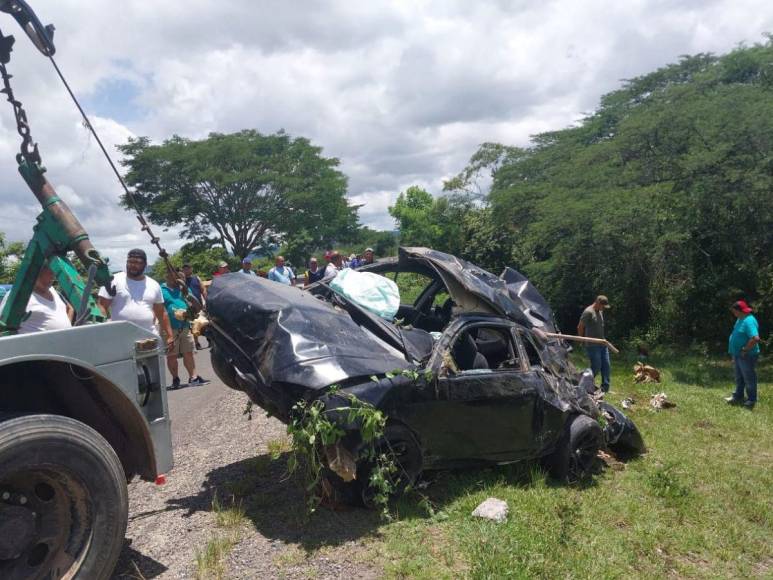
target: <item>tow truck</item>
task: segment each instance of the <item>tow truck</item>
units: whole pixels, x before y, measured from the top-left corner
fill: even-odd
[[[15,38],[0,33],[0,72],[3,94],[11,104],[22,143],[16,158],[19,173],[42,206],[10,293],[0,314],[0,579],[9,580],[52,578],[104,579],[110,577],[123,547],[128,517],[127,483],[136,477],[159,484],[172,466],[171,426],[164,384],[163,346],[157,336],[129,322],[107,322],[93,295],[97,286],[115,292],[107,262],[92,244],[85,229],[49,183],[22,104],[14,95],[7,68]],[[59,290],[76,310],[73,328],[26,334],[18,334],[37,275],[46,263],[56,274]],[[13,17],[65,81],[54,60],[53,25],[43,26],[31,8],[23,0],[0,0],[0,11]],[[138,218],[154,244],[161,248],[140,212]],[[99,140],[99,143],[120,181],[126,187]],[[94,129],[78,104],[88,128]],[[78,274],[76,259],[85,275]]]

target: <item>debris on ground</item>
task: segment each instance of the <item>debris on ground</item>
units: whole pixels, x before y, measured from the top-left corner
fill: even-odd
[[[496,498],[490,497],[477,506],[472,513],[472,516],[488,519],[500,523],[506,521],[509,509],[507,503],[504,501]]]
[[[662,409],[676,407],[676,404],[668,400],[667,396],[665,392],[661,392],[653,395],[650,401],[650,405],[656,410],[660,410]]]
[[[610,454],[600,450],[596,456],[608,467],[615,471],[621,471],[625,468],[625,464],[620,461]]]
[[[634,374],[634,382],[639,383],[653,383],[651,382],[659,383],[661,374],[659,370],[652,366],[640,362],[635,364],[633,368]]]
[[[621,401],[621,406],[625,409],[629,409],[634,405],[636,401],[631,397],[627,397]]]

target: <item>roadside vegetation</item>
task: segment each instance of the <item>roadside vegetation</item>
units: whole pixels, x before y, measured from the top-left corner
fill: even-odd
[[[765,402],[773,390],[771,362],[764,362],[759,370],[761,403],[752,411],[726,405],[723,398],[731,392],[732,370],[730,363],[698,352],[674,354],[654,352],[649,362],[662,371],[662,383],[634,384],[634,357],[613,357],[613,384],[607,399],[618,407],[626,397],[636,401],[627,412],[638,425],[648,447],[648,454],[625,463],[613,461],[588,483],[570,486],[550,479],[535,461],[499,467],[428,473],[413,491],[389,504],[390,519],[381,518],[378,511],[325,503],[309,514],[306,481],[301,470],[288,477],[292,453],[286,442],[268,441],[261,453],[240,465],[238,478],[230,466],[216,491],[229,501],[212,503],[216,534],[196,558],[200,578],[228,577],[227,555],[252,527],[273,541],[279,540],[274,558],[276,565],[292,574],[314,574],[320,562],[355,562],[362,570],[392,578],[663,577],[707,578],[770,577],[773,573],[773,505],[769,491],[773,485],[773,454],[768,446],[773,437],[773,407]],[[508,502],[508,521],[498,524],[470,516],[475,507],[489,496]],[[664,392],[677,407],[655,411],[648,403],[653,394]],[[584,357],[578,351],[576,364],[584,366]]]
[[[614,360],[613,390],[607,399],[618,406],[624,398],[633,397],[636,402],[627,412],[641,430],[650,451],[639,459],[609,467],[585,486],[566,486],[553,482],[534,464],[436,474],[428,489],[398,501],[394,507],[396,521],[379,529],[383,537],[381,560],[388,577],[449,577],[769,577],[773,572],[773,505],[769,491],[773,482],[773,456],[768,443],[773,437],[773,412],[770,405],[760,405],[752,412],[729,406],[722,400],[731,390],[732,367],[728,363],[694,355],[656,357],[653,362],[665,373],[663,383],[633,384],[632,361]],[[470,517],[470,513],[481,501],[492,496],[507,501],[511,513],[503,525]],[[656,412],[649,405],[650,396],[662,390],[677,407]],[[764,398],[773,386],[769,381],[760,385]],[[770,378],[771,364],[761,369],[761,376]]]
[[[196,551],[196,576],[198,580],[221,580],[226,574],[225,560],[233,547],[241,538],[241,533],[247,521],[241,501],[232,496],[230,504],[223,504],[216,494],[211,505],[215,518],[215,532],[204,548]]]

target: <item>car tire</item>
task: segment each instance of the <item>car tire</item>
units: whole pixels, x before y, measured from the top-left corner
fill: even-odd
[[[586,479],[593,474],[598,462],[597,457],[598,451],[604,448],[604,435],[600,424],[595,420],[585,415],[574,415],[567,422],[563,435],[559,441],[553,454],[546,458],[545,464],[551,476],[556,479],[572,483]]]
[[[122,549],[127,524],[128,506],[126,479],[122,466],[113,449],[101,435],[83,423],[63,416],[36,414],[12,418],[0,423],[0,510],[4,517],[0,519],[0,527],[7,525],[12,534],[0,532],[0,577],[5,579],[48,578],[109,579]]]

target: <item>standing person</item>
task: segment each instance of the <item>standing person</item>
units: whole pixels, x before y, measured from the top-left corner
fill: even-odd
[[[309,262],[309,269],[305,273],[305,287],[320,280],[324,277],[325,270],[319,268],[317,258],[312,256]]]
[[[185,283],[190,293],[199,303],[202,308],[205,306],[207,290],[198,276],[193,274],[192,266],[189,264],[184,264],[182,267],[182,271],[185,277]],[[202,346],[200,345],[198,336],[194,336],[195,349],[201,350]]]
[[[731,305],[731,312],[737,318],[728,341],[728,351],[734,360],[736,387],[735,392],[725,400],[731,404],[742,404],[749,409],[753,409],[757,401],[757,383],[756,366],[760,352],[759,344],[760,340],[758,322],[752,313],[752,309],[744,300],[740,300]],[[747,397],[744,402],[744,389]]]
[[[230,273],[230,269],[228,263],[224,261],[223,261],[219,263],[218,267],[214,273],[213,272],[213,276],[220,276],[224,274]]]
[[[282,284],[295,286],[295,276],[291,268],[285,265],[284,257],[280,255],[275,259],[275,266],[270,269],[268,273],[268,279]]]
[[[123,320],[132,322],[138,326],[155,334],[160,335],[155,323],[156,319],[168,338],[172,336],[171,326],[164,307],[164,301],[160,286],[157,282],[144,274],[147,264],[147,258],[145,252],[140,249],[133,249],[128,252],[125,272],[114,274],[113,282],[116,292],[112,297],[104,287],[100,288],[98,295],[99,305],[105,313],[109,313],[112,320]],[[167,342],[167,347],[171,348],[171,344]]]
[[[189,385],[200,386],[210,382],[196,374],[193,351],[194,347],[194,341],[191,331],[190,321],[185,318],[188,309],[188,305],[183,296],[180,286],[183,280],[183,276],[175,272],[168,271],[166,277],[166,282],[160,286],[164,301],[164,305],[171,327],[171,333],[164,336],[164,341],[172,346],[168,348],[166,358],[167,366],[172,377],[172,383],[169,389],[173,390],[181,387],[181,382],[179,377],[178,356],[182,356],[184,365],[189,375]]]
[[[363,254],[363,258],[360,262],[360,265],[368,265],[374,263],[374,252],[372,248],[369,247],[365,249]]]
[[[245,257],[242,261],[242,268],[239,272],[246,275],[253,276],[257,277],[257,275],[252,269],[252,261],[250,257]]]
[[[349,256],[349,260],[348,267],[354,269],[358,268],[359,267],[364,263],[360,258],[360,257],[353,253]]]
[[[342,268],[342,258],[338,251],[333,251],[330,255],[330,259],[328,264],[326,267],[324,275],[325,278],[330,278],[335,277]]]
[[[607,296],[599,295],[594,302],[583,311],[577,329],[577,335],[605,340],[605,327],[604,310],[611,308]],[[601,388],[604,393],[608,392],[610,388],[610,380],[611,368],[608,349],[606,345],[587,344],[586,348],[594,378],[600,371],[601,375]]]
[[[41,268],[36,280],[26,308],[27,316],[22,322],[18,330],[19,334],[70,328],[74,314],[74,310],[59,294],[52,286],[54,278],[54,274],[47,263]],[[0,302],[0,312],[2,311],[9,296],[9,291]]]

